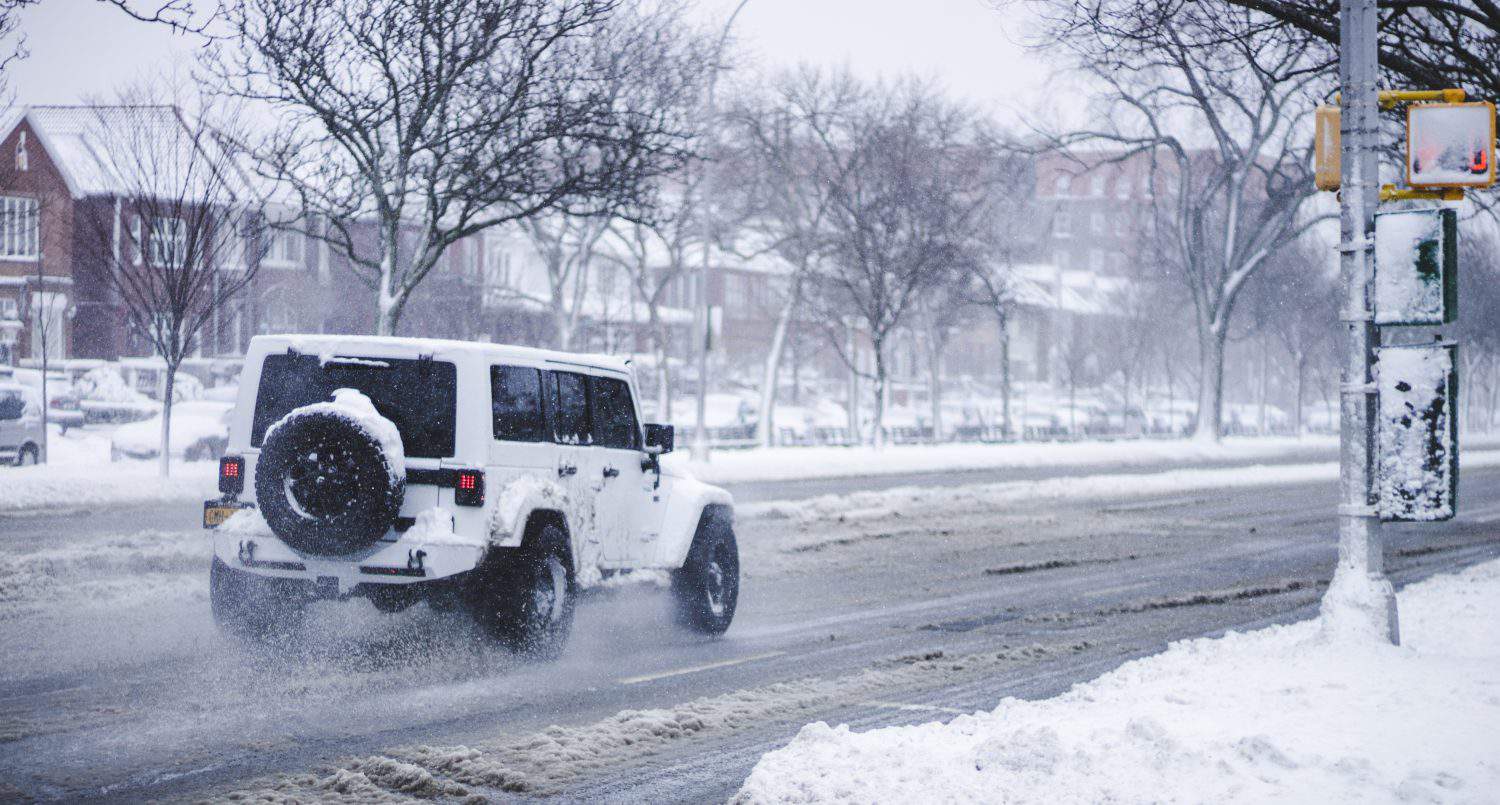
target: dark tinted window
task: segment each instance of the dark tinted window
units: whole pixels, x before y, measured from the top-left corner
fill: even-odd
[[[618,379],[599,377],[589,377],[590,401],[593,418],[595,443],[600,446],[627,449],[639,449],[639,431],[633,403],[627,382]]]
[[[556,427],[556,438],[559,443],[568,444],[592,444],[586,378],[581,375],[565,372],[554,372],[557,385],[558,409]]]
[[[497,366],[491,368],[493,432],[497,440],[533,442],[552,440],[552,435],[545,427],[539,370],[532,368]]]
[[[453,456],[455,439],[456,369],[452,362],[379,358],[332,359],[325,364],[315,355],[279,354],[264,358],[251,433],[251,446],[259,447],[269,426],[297,407],[331,400],[334,389],[353,388],[368,396],[378,412],[398,426],[406,456],[436,458]]]
[[[539,370],[543,403],[545,440],[557,440],[559,431],[558,416],[559,404],[558,400],[557,379],[555,373],[548,370]]]

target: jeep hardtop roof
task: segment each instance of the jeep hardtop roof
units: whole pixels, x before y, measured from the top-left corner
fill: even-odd
[[[360,350],[374,349],[393,357],[426,355],[455,357],[460,354],[481,355],[485,360],[500,361],[513,360],[554,363],[631,374],[629,360],[610,355],[567,352],[512,345],[428,338],[380,336],[312,334],[280,334],[276,335],[257,335],[252,338],[248,352],[262,351],[269,354],[290,349],[303,354],[322,354],[334,351],[358,357]]]

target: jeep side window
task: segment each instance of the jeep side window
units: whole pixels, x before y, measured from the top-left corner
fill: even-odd
[[[591,409],[593,413],[596,442],[599,446],[622,449],[639,449],[639,429],[628,384],[620,379],[591,376],[589,380]]]
[[[554,372],[557,384],[558,409],[556,429],[557,442],[565,444],[586,445],[593,443],[590,421],[586,378],[581,375],[568,372]]]
[[[491,372],[493,430],[494,438],[502,441],[534,442],[551,440],[551,434],[544,429],[542,387],[538,370],[534,368],[506,366],[492,366]]]

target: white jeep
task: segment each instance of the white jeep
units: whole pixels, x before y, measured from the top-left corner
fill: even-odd
[[[466,608],[489,634],[518,650],[550,658],[561,652],[571,626],[577,590],[613,573],[649,569],[670,571],[677,615],[686,627],[713,635],[727,630],[736,608],[739,579],[730,494],[662,467],[659,457],[674,447],[671,425],[640,424],[632,373],[623,359],[490,344],[407,338],[288,335],[255,337],[249,346],[219,478],[221,498],[204,502],[203,526],[215,529],[210,598],[217,623],[234,634],[260,638],[296,625],[310,600],[367,597],[380,611],[398,611],[422,600],[439,609]]]

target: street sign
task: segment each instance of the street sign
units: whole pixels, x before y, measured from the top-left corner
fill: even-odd
[[[1495,182],[1495,106],[1488,102],[1414,104],[1408,108],[1407,131],[1407,184],[1414,188],[1468,187],[1489,187]]]
[[[1431,208],[1375,214],[1375,323],[1379,325],[1439,325],[1452,323],[1456,318],[1457,294],[1457,215],[1454,209]]]
[[[1456,346],[1441,343],[1429,345],[1383,347],[1378,349],[1377,380],[1378,392],[1376,470],[1377,515],[1384,521],[1434,521],[1451,519],[1455,515],[1458,472],[1458,436],[1454,404],[1457,399]]]

